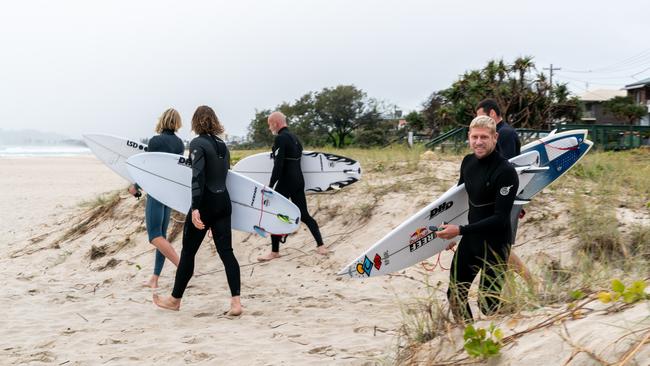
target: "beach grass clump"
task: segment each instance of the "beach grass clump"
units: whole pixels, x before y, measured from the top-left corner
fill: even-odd
[[[602,261],[609,261],[627,257],[629,255],[627,247],[623,242],[618,228],[619,223],[613,208],[606,203],[612,200],[607,200],[604,195],[596,204],[587,202],[580,197],[574,199],[571,212],[570,225],[574,233],[578,238],[578,243],[576,249],[578,252],[585,253],[595,260]]]
[[[643,225],[639,224],[632,225],[628,234],[630,250],[631,254],[637,258],[642,259],[648,261],[650,260],[650,226]]]
[[[100,195],[94,200],[87,203],[89,209],[82,214],[79,222],[74,225],[63,234],[54,244],[58,245],[64,242],[76,239],[87,233],[87,232],[101,223],[108,217],[112,217],[115,209],[121,200],[120,191],[115,191],[105,195]]]
[[[597,197],[600,193],[609,191],[612,187],[616,187],[619,191],[623,191],[627,197],[636,197],[628,203],[634,208],[642,208],[650,199],[650,151],[641,149],[622,152],[590,152],[572,169],[568,173],[569,181],[574,182],[576,178],[582,184],[594,182],[592,196]]]
[[[451,317],[450,312],[443,302],[440,288],[441,284],[440,282],[435,286],[429,283],[429,279],[426,275],[424,285],[424,295],[413,299],[406,303],[400,303],[400,308],[402,316],[402,324],[400,328],[399,337],[404,345],[398,349],[397,356],[398,363],[407,363],[416,351],[419,346],[431,340],[447,334],[451,329],[457,325]]]

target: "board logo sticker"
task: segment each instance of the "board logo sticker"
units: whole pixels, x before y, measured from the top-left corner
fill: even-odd
[[[179,165],[190,166],[191,166],[191,159],[190,159],[183,157],[179,157],[178,162]]]
[[[415,232],[411,234],[409,242],[409,246],[410,252],[412,252],[427,244],[436,238],[436,234],[428,229],[423,227],[416,230]]]
[[[507,196],[509,194],[510,190],[513,186],[514,185],[509,185],[511,186],[502,187],[500,190],[500,194],[503,196]]]
[[[450,202],[443,202],[442,204],[435,208],[430,211],[429,217],[428,219],[430,220],[439,214],[445,211],[453,206],[453,201],[448,201]]]
[[[147,147],[146,147],[143,145],[133,141],[127,140],[126,145],[135,149],[146,151],[147,151]]]
[[[252,208],[253,206],[256,198],[257,190],[258,192],[258,187],[256,186],[255,185],[254,189],[251,202],[250,205]]]
[[[356,269],[358,273],[362,275],[365,274],[369,277],[373,268],[380,269],[382,265],[382,260],[380,255],[375,253],[374,260],[375,261],[371,261],[366,255],[362,263],[357,263]]]

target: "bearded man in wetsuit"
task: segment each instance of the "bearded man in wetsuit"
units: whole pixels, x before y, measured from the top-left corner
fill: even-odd
[[[460,170],[459,185],[464,183],[468,196],[469,208],[467,225],[441,225],[441,231],[437,232],[438,237],[449,240],[459,235],[463,235],[454,256],[450,270],[450,280],[447,294],[452,312],[456,321],[470,323],[474,320],[468,301],[468,293],[475,276],[481,271],[479,287],[479,309],[486,315],[492,314],[499,308],[501,291],[512,241],[510,215],[518,188],[518,176],[513,166],[495,150],[498,136],[495,121],[487,116],[478,116],[471,122],[468,135],[470,148],[474,151],[463,159]]]
[[[318,224],[309,214],[304,190],[305,186],[303,174],[301,169],[302,145],[296,136],[288,130],[285,114],[275,111],[268,118],[268,125],[271,132],[276,135],[272,149],[272,154],[274,161],[274,165],[270,179],[269,186],[285,197],[290,199],[300,209],[301,221],[306,224],[315,240],[317,245],[316,252],[324,256],[329,253],[323,242]],[[272,251],[264,256],[258,257],[258,261],[269,261],[280,257],[279,247],[282,236],[272,234]]]

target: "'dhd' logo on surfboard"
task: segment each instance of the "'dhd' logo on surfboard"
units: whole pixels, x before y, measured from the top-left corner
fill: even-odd
[[[429,220],[453,206],[453,201],[448,201],[450,202],[444,202],[437,207],[432,209],[430,212],[429,216]]]

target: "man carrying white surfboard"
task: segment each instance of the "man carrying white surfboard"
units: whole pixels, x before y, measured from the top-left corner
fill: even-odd
[[[463,236],[455,253],[450,270],[450,280],[447,294],[452,312],[456,320],[470,323],[474,320],[468,301],[468,293],[475,276],[481,271],[479,287],[479,309],[486,315],[494,313],[499,308],[501,288],[512,241],[510,223],[510,215],[519,184],[515,168],[496,151],[497,136],[495,120],[486,116],[478,116],[471,122],[468,137],[470,147],[474,153],[466,156],[461,163],[459,185],[464,183],[469,202],[468,225],[441,225],[436,235],[441,238],[448,240],[460,235]]]
[[[476,116],[490,116],[495,122],[498,135],[496,150],[506,159],[510,159],[521,154],[521,144],[518,136],[516,130],[507,123],[502,117],[500,108],[495,100],[489,98],[481,101],[476,108]],[[536,288],[536,282],[532,275],[523,262],[515,253],[511,251],[508,260],[508,266],[521,276],[532,288]],[[512,246],[515,242],[519,219],[525,215],[522,205],[514,205],[511,215]]]
[[[288,130],[285,114],[276,111],[269,115],[267,123],[271,132],[276,135],[272,149],[272,153],[274,157],[274,164],[269,186],[285,197],[290,199],[301,211],[301,221],[305,223],[309,229],[316,242],[318,254],[325,255],[329,252],[324,246],[318,224],[310,215],[308,211],[304,189],[304,179],[301,167],[302,145],[296,136]],[[280,257],[279,248],[281,236],[271,235],[272,251],[264,256],[258,257],[258,261],[269,261]]]

